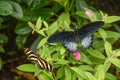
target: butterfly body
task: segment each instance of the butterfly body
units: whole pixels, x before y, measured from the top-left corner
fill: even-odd
[[[93,34],[105,23],[102,21],[96,21],[91,23],[90,23],[84,26],[80,29],[73,31],[65,31],[54,34],[48,38],[48,42],[50,43],[54,43],[59,42],[57,43],[62,43],[65,48],[66,48],[68,52],[74,52],[78,49],[77,48],[79,41],[83,47],[84,48],[88,48],[92,45],[93,41]]]

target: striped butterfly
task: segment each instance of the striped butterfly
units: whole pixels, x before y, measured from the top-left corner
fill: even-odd
[[[31,61],[32,63],[37,64],[40,69],[44,69],[49,71],[53,73],[54,73],[55,70],[54,69],[51,64],[46,61],[43,59],[39,57],[38,56],[37,54],[33,53],[30,49],[26,48],[25,47],[24,51],[26,54],[27,55],[27,59]]]
[[[77,51],[77,48],[79,41],[83,47],[84,48],[88,48],[92,45],[93,41],[93,35],[103,24],[104,26],[104,22],[102,21],[94,21],[96,22],[92,22],[88,24],[77,30],[73,31],[65,31],[54,34],[48,38],[48,42],[51,43],[55,43],[56,42],[60,43],[65,47],[68,52],[73,52],[73,53]]]

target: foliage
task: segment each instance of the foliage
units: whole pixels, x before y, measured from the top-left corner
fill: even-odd
[[[34,65],[28,64],[24,64],[20,66],[18,66],[18,69],[29,72],[34,72],[38,79],[47,80],[54,80],[52,79],[59,80],[57,79],[64,80],[105,80],[103,79],[117,80],[117,77],[108,71],[113,65],[114,65],[116,69],[120,69],[120,58],[119,60],[120,53],[120,49],[113,49],[112,43],[113,45],[120,37],[120,33],[112,31],[108,31],[105,29],[108,29],[112,23],[117,21],[120,20],[120,16],[110,16],[105,13],[101,11],[97,11],[91,6],[87,5],[85,1],[83,0],[52,0],[54,1],[46,0],[30,0],[16,1],[10,0],[12,1],[7,1],[1,0],[0,3],[0,16],[1,14],[0,21],[0,30],[5,29],[9,27],[9,24],[3,24],[6,23],[10,20],[14,20],[16,17],[16,19],[19,23],[20,24],[17,23],[15,29],[14,27],[14,32],[18,35],[16,38],[16,44],[18,48],[22,48],[24,45],[28,36],[31,32],[31,30],[33,34],[37,32],[39,36],[37,40],[30,46],[33,51],[37,50],[34,48],[38,49],[40,53],[40,57],[43,58],[49,62],[52,63],[53,66],[57,71],[54,77],[50,72],[43,70],[38,70],[38,68]],[[65,30],[69,31],[77,28],[81,28],[84,25],[90,22],[101,20],[105,21],[105,25],[97,32],[94,35],[95,40],[93,44],[93,48],[88,49],[84,51],[80,45],[77,50],[81,53],[81,60],[77,62],[71,54],[69,58],[66,51],[61,44],[51,44],[47,42],[48,37],[57,32]],[[0,51],[4,53],[4,50],[3,45],[8,42],[7,36],[1,33],[0,34],[0,43],[3,43],[0,47]],[[92,15],[87,14],[86,11],[90,12]],[[4,19],[8,17],[8,20]],[[0,60],[0,64],[2,63]]]

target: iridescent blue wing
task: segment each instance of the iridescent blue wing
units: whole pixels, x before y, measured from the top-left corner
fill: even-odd
[[[77,50],[77,44],[75,40],[76,38],[75,32],[69,31],[62,31],[64,32],[60,32],[53,35],[48,38],[48,42],[51,43],[56,43],[54,42],[62,43],[62,45],[66,48],[68,52],[73,52]]]
[[[74,32],[70,31],[62,31],[64,32],[60,32],[53,35],[48,38],[48,42],[51,43],[53,43],[57,42],[61,43],[74,42],[75,41],[75,37]]]
[[[93,41],[93,39],[92,35],[103,25],[104,25],[104,22],[102,21],[95,21],[97,22],[93,22],[86,25],[82,27],[82,28],[78,30],[78,35],[80,40],[83,47],[86,48],[90,47]]]

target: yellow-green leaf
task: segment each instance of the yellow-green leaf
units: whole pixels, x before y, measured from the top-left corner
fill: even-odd
[[[110,57],[112,54],[112,48],[111,44],[107,41],[105,41],[105,46],[104,44],[105,50],[105,51],[108,57]]]
[[[38,49],[39,48],[42,46],[47,42],[47,38],[43,38],[38,45]]]
[[[110,62],[119,68],[120,68],[120,59],[116,58],[112,58],[111,60],[110,58]]]
[[[89,72],[85,72],[85,73],[89,80],[98,80]]]
[[[110,23],[115,22],[120,20],[120,16],[109,16],[105,19],[105,23]]]
[[[53,23],[52,24],[49,28],[48,31],[48,35],[51,35],[57,31],[58,27],[57,21]]]
[[[39,17],[36,23],[35,29],[36,28],[38,31],[41,27],[42,23],[41,17]]]
[[[105,78],[105,76],[104,65],[99,65],[97,68],[95,75],[96,75],[97,79],[98,80],[104,80]]]
[[[100,34],[104,41],[106,40],[106,32],[102,29],[100,29],[98,30]]]

